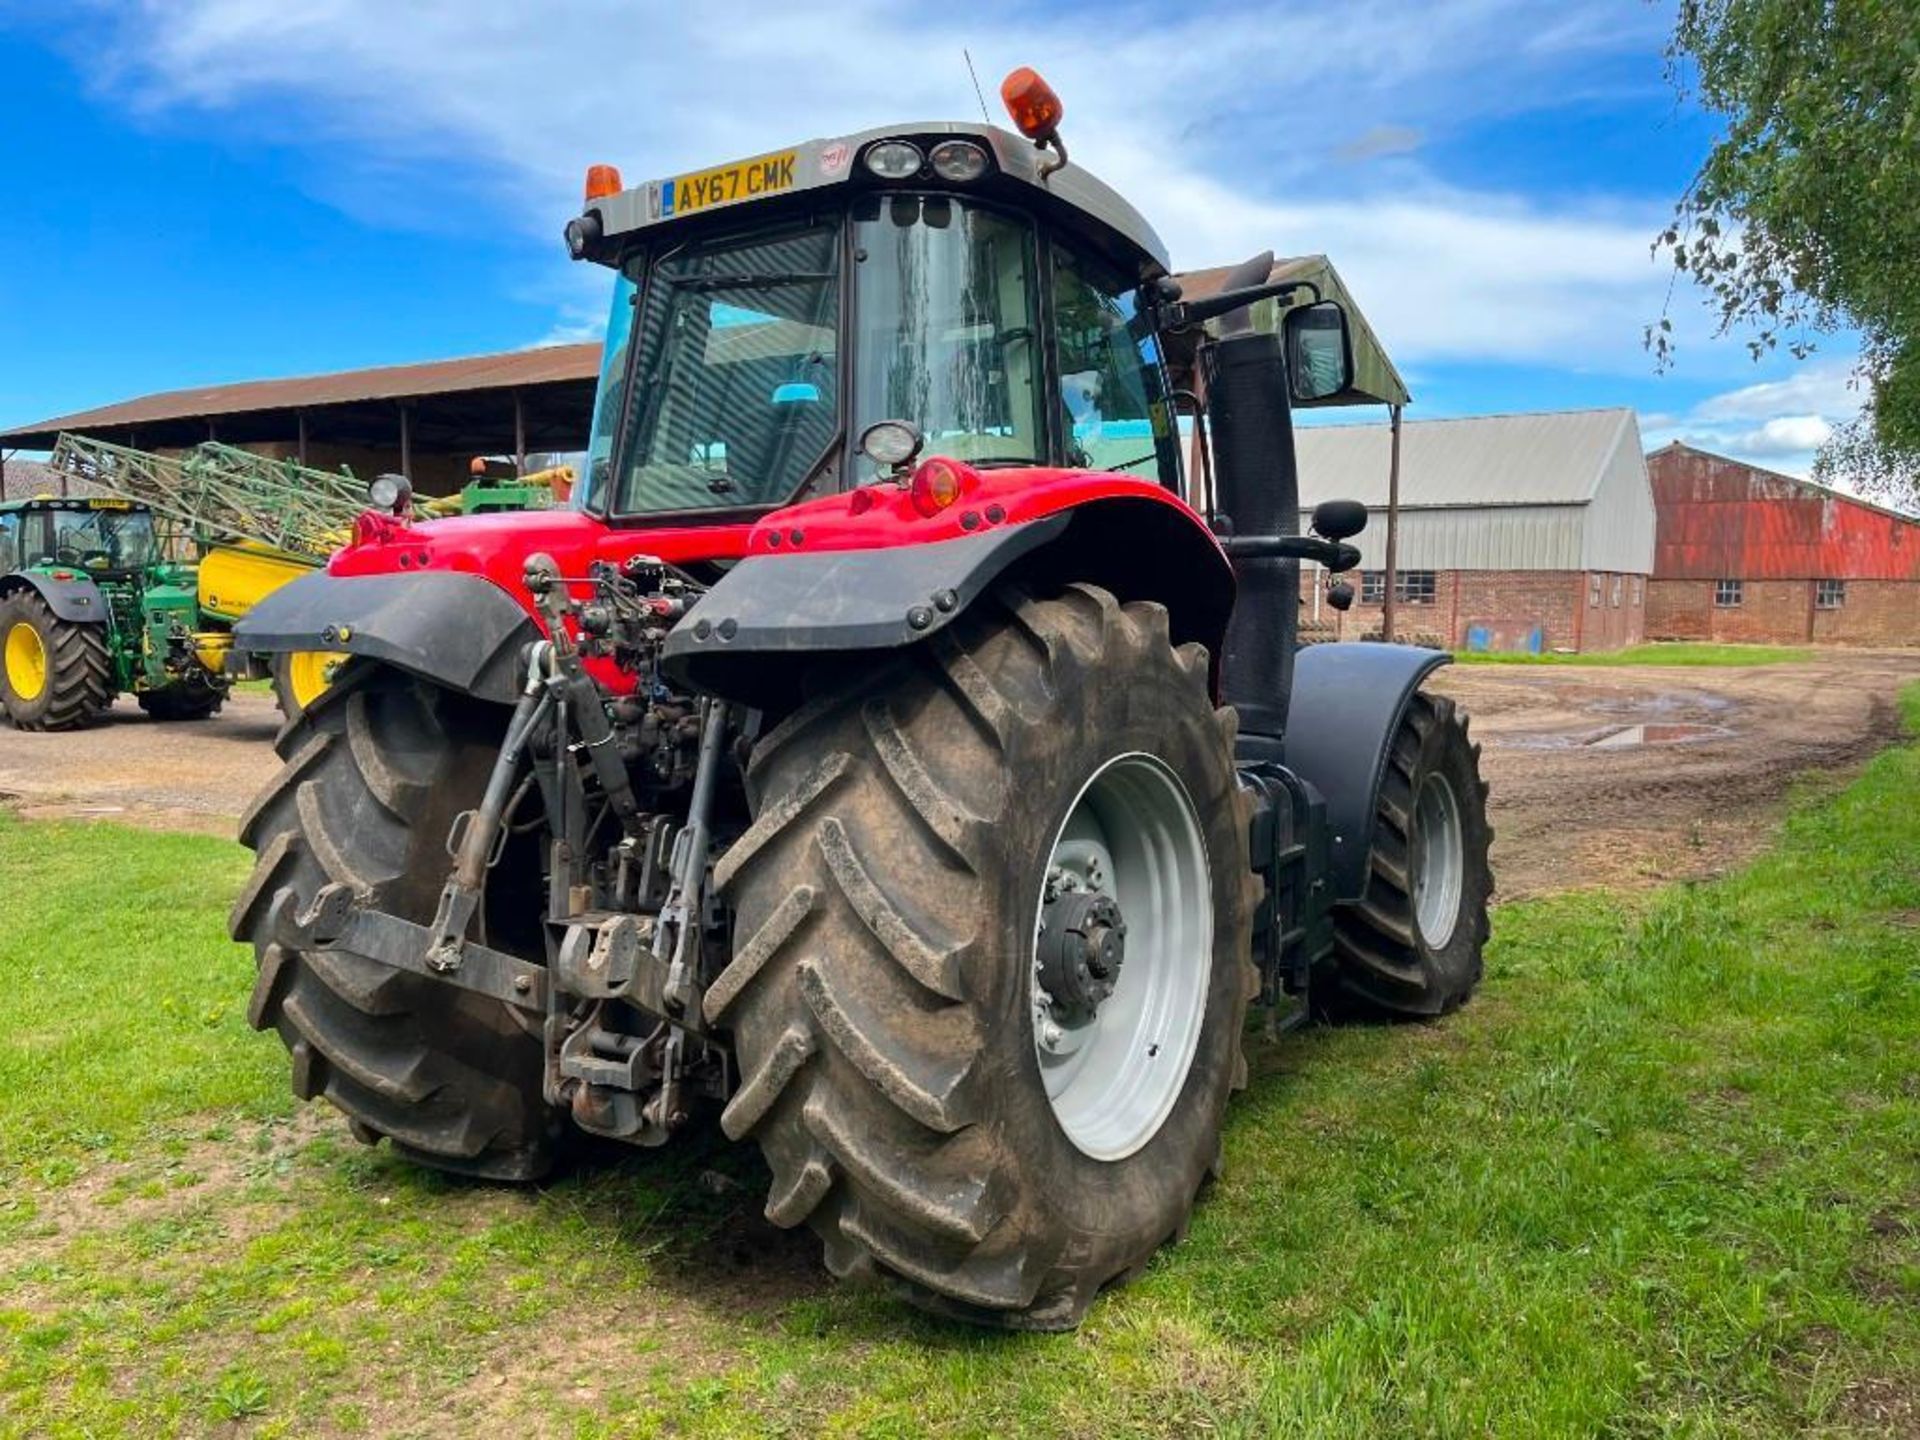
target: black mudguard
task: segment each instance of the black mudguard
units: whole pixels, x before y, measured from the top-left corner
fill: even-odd
[[[59,620],[78,623],[107,623],[110,618],[109,605],[93,580],[87,578],[61,579],[37,572],[23,571],[7,576],[0,584],[0,592],[10,592],[23,587],[36,590]]]
[[[479,698],[510,704],[516,700],[524,678],[520,658],[523,646],[540,635],[526,611],[494,583],[471,574],[429,571],[415,574],[348,577],[317,574],[297,579],[266,596],[235,626],[234,650],[247,652],[334,651],[376,659]]]
[[[887,548],[757,556],[741,561],[698,601],[667,638],[663,662],[667,675],[682,685],[752,704],[774,699],[791,683],[782,659],[799,655],[894,650],[942,630],[1017,560],[1064,533],[1071,517],[1066,513],[941,542]]]
[[[1367,643],[1331,643],[1308,646],[1296,656],[1285,738],[1285,765],[1323,795],[1331,840],[1330,875],[1336,901],[1361,899],[1368,872],[1374,816],[1390,743],[1413,695],[1428,675],[1452,659],[1446,652],[1408,646]]]

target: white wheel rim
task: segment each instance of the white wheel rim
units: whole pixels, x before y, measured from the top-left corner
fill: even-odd
[[[1459,807],[1451,786],[1444,776],[1436,772],[1425,775],[1416,799],[1412,855],[1412,896],[1419,932],[1431,948],[1441,949],[1450,941],[1458,924],[1464,868],[1464,848]]]
[[[1136,1153],[1156,1135],[1172,1111],[1192,1067],[1204,1018],[1212,968],[1213,916],[1210,867],[1196,808],[1184,785],[1169,767],[1149,754],[1133,752],[1110,759],[1082,786],[1048,853],[1033,934],[1031,997],[1035,1049],[1052,1113],[1075,1147],[1096,1160],[1115,1161]],[[1067,888],[1091,891],[1116,901],[1124,926],[1124,958],[1110,994],[1089,1017],[1065,1023],[1041,981],[1041,943],[1050,895]]]

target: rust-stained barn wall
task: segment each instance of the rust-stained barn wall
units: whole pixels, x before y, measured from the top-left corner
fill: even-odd
[[[1649,585],[1646,624],[1651,639],[1888,645],[1920,645],[1920,522],[1815,485],[1675,443],[1649,456],[1648,471],[1657,513],[1654,575]],[[1818,604],[1819,581],[1844,581],[1844,597],[1835,606]],[[1742,581],[1738,605],[1716,604],[1716,581]]]

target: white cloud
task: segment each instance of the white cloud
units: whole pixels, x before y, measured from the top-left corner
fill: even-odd
[[[1662,194],[1573,207],[1425,180],[1404,156],[1387,190],[1374,167],[1329,167],[1325,156],[1361,120],[1361,141],[1401,149],[1431,130],[1577,97],[1610,57],[1649,53],[1667,22],[1657,6],[1570,8],[1559,0],[1365,0],[1328,11],[1240,4],[1203,13],[1127,5],[1100,12],[1041,13],[992,0],[968,10],[841,0],[804,9],[722,0],[697,7],[613,0],[534,7],[507,0],[395,4],[383,0],[152,0],[137,9],[105,11],[88,43],[101,94],[153,111],[229,114],[278,143],[325,143],[328,199],[456,242],[461,226],[496,223],[551,237],[576,204],[579,175],[589,161],[617,161],[631,179],[897,119],[976,112],[960,50],[970,45],[985,85],[1016,63],[1036,63],[1064,94],[1074,157],[1136,200],[1162,231],[1179,267],[1227,263],[1264,249],[1332,254],[1392,354],[1408,363],[1448,358],[1533,363],[1645,375],[1640,327],[1659,311],[1668,277],[1647,251],[1670,206]],[[342,150],[356,158],[350,178],[340,177]]]
[[[1831,438],[1836,428],[1858,414],[1863,394],[1850,383],[1851,368],[1831,359],[1805,365],[1789,376],[1710,395],[1682,416],[1642,414],[1640,424],[1649,449],[1675,439],[1701,449],[1801,477],[1810,474],[1819,449]]]

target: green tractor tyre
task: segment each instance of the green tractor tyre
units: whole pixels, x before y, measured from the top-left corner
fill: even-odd
[[[33,731],[63,731],[89,724],[111,706],[115,692],[111,659],[103,626],[96,623],[61,620],[37,592],[22,589],[0,603],[0,705],[16,728]]]

